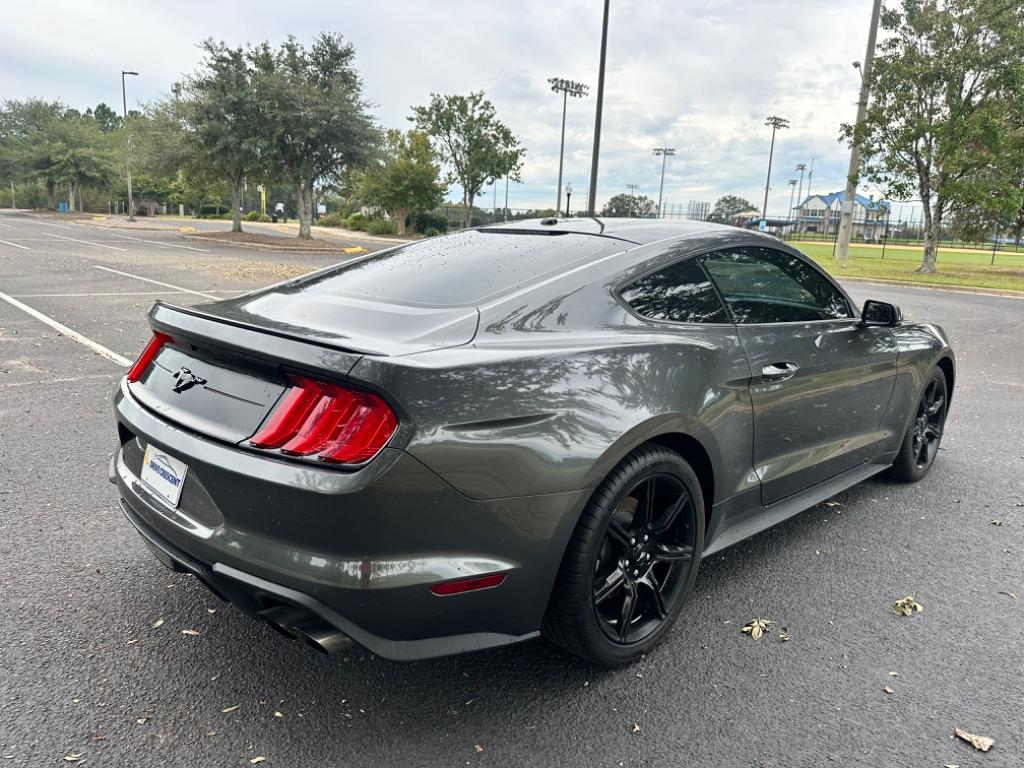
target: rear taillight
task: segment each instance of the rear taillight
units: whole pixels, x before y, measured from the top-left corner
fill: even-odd
[[[153,336],[127,374],[127,382],[135,382],[139,381],[162,347],[173,340],[169,335],[159,332],[154,332]]]
[[[286,455],[317,458],[331,463],[358,464],[371,459],[387,444],[397,428],[397,418],[389,406],[379,396],[299,376],[289,376],[291,386],[264,425],[248,442],[253,447],[266,450],[277,450]]]

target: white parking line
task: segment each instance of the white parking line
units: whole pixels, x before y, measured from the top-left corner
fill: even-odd
[[[117,251],[124,251],[127,249],[124,248],[93,242],[81,240],[64,236],[54,233],[46,233],[54,237],[78,243],[85,244]]]
[[[89,339],[57,321],[6,294],[0,292],[0,299],[19,309],[56,330],[63,335],[85,346],[100,355],[126,368],[132,364],[130,360]]]
[[[140,276],[114,269],[97,265],[94,265],[94,268],[131,278],[143,281],[181,292],[188,293],[210,299],[217,300],[222,298],[211,294],[196,291],[179,286]]]
[[[0,243],[18,248],[25,250],[32,250],[26,246],[21,245],[16,243],[4,240],[0,240]]]
[[[122,296],[127,297],[134,296],[167,295],[170,293],[181,293],[177,291],[129,291],[127,292],[108,292],[94,293],[90,292],[78,293],[50,293],[28,294],[14,294],[11,298],[58,298],[81,297],[109,297]]]
[[[111,236],[128,240],[161,246],[184,249],[198,252],[209,253],[210,250],[178,244],[169,243],[160,241],[152,241],[128,236],[115,233],[109,233]]]

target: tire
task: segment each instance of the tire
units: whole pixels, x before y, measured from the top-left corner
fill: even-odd
[[[932,368],[924,381],[914,414],[911,420],[894,463],[886,474],[893,479],[904,482],[917,482],[927,475],[938,453],[944,428],[949,400],[946,378],[940,368]]]
[[[699,481],[691,466],[678,454],[663,447],[650,445],[638,448],[622,460],[594,492],[580,518],[565,553],[542,626],[545,636],[576,656],[601,666],[618,666],[638,660],[660,641],[677,617],[696,579],[705,534],[705,509]]]

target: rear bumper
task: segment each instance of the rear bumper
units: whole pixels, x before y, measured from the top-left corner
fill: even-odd
[[[109,465],[110,480],[118,486],[124,512],[150,548],[167,566],[193,574],[216,593],[255,617],[275,605],[300,606],[372,652],[388,659],[409,660],[452,654],[520,642],[536,636],[564,548],[584,499],[583,492],[480,502],[468,499],[403,451],[388,449],[364,471],[347,473],[268,459],[191,434],[154,416],[122,389],[114,399],[123,443]],[[142,451],[148,442],[189,464],[179,509],[173,509],[148,491],[139,479]],[[499,587],[443,597],[430,593],[431,583],[496,571],[509,574]]]

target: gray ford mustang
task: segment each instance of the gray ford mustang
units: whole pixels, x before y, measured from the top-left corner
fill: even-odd
[[[218,595],[287,634],[330,652],[357,643],[388,659],[415,659],[505,645],[543,634],[572,653],[604,666],[629,662],[652,649],[681,611],[702,559],[882,471],[907,482],[922,479],[936,458],[955,379],[954,357],[943,331],[935,325],[904,322],[896,306],[870,300],[859,312],[838,284],[800,253],[769,236],[702,223],[577,218],[520,222],[407,244],[232,299],[185,309],[157,302],[148,316],[155,335],[120,384],[115,400],[120,446],[108,469],[128,518],[160,561],[196,576]]]

